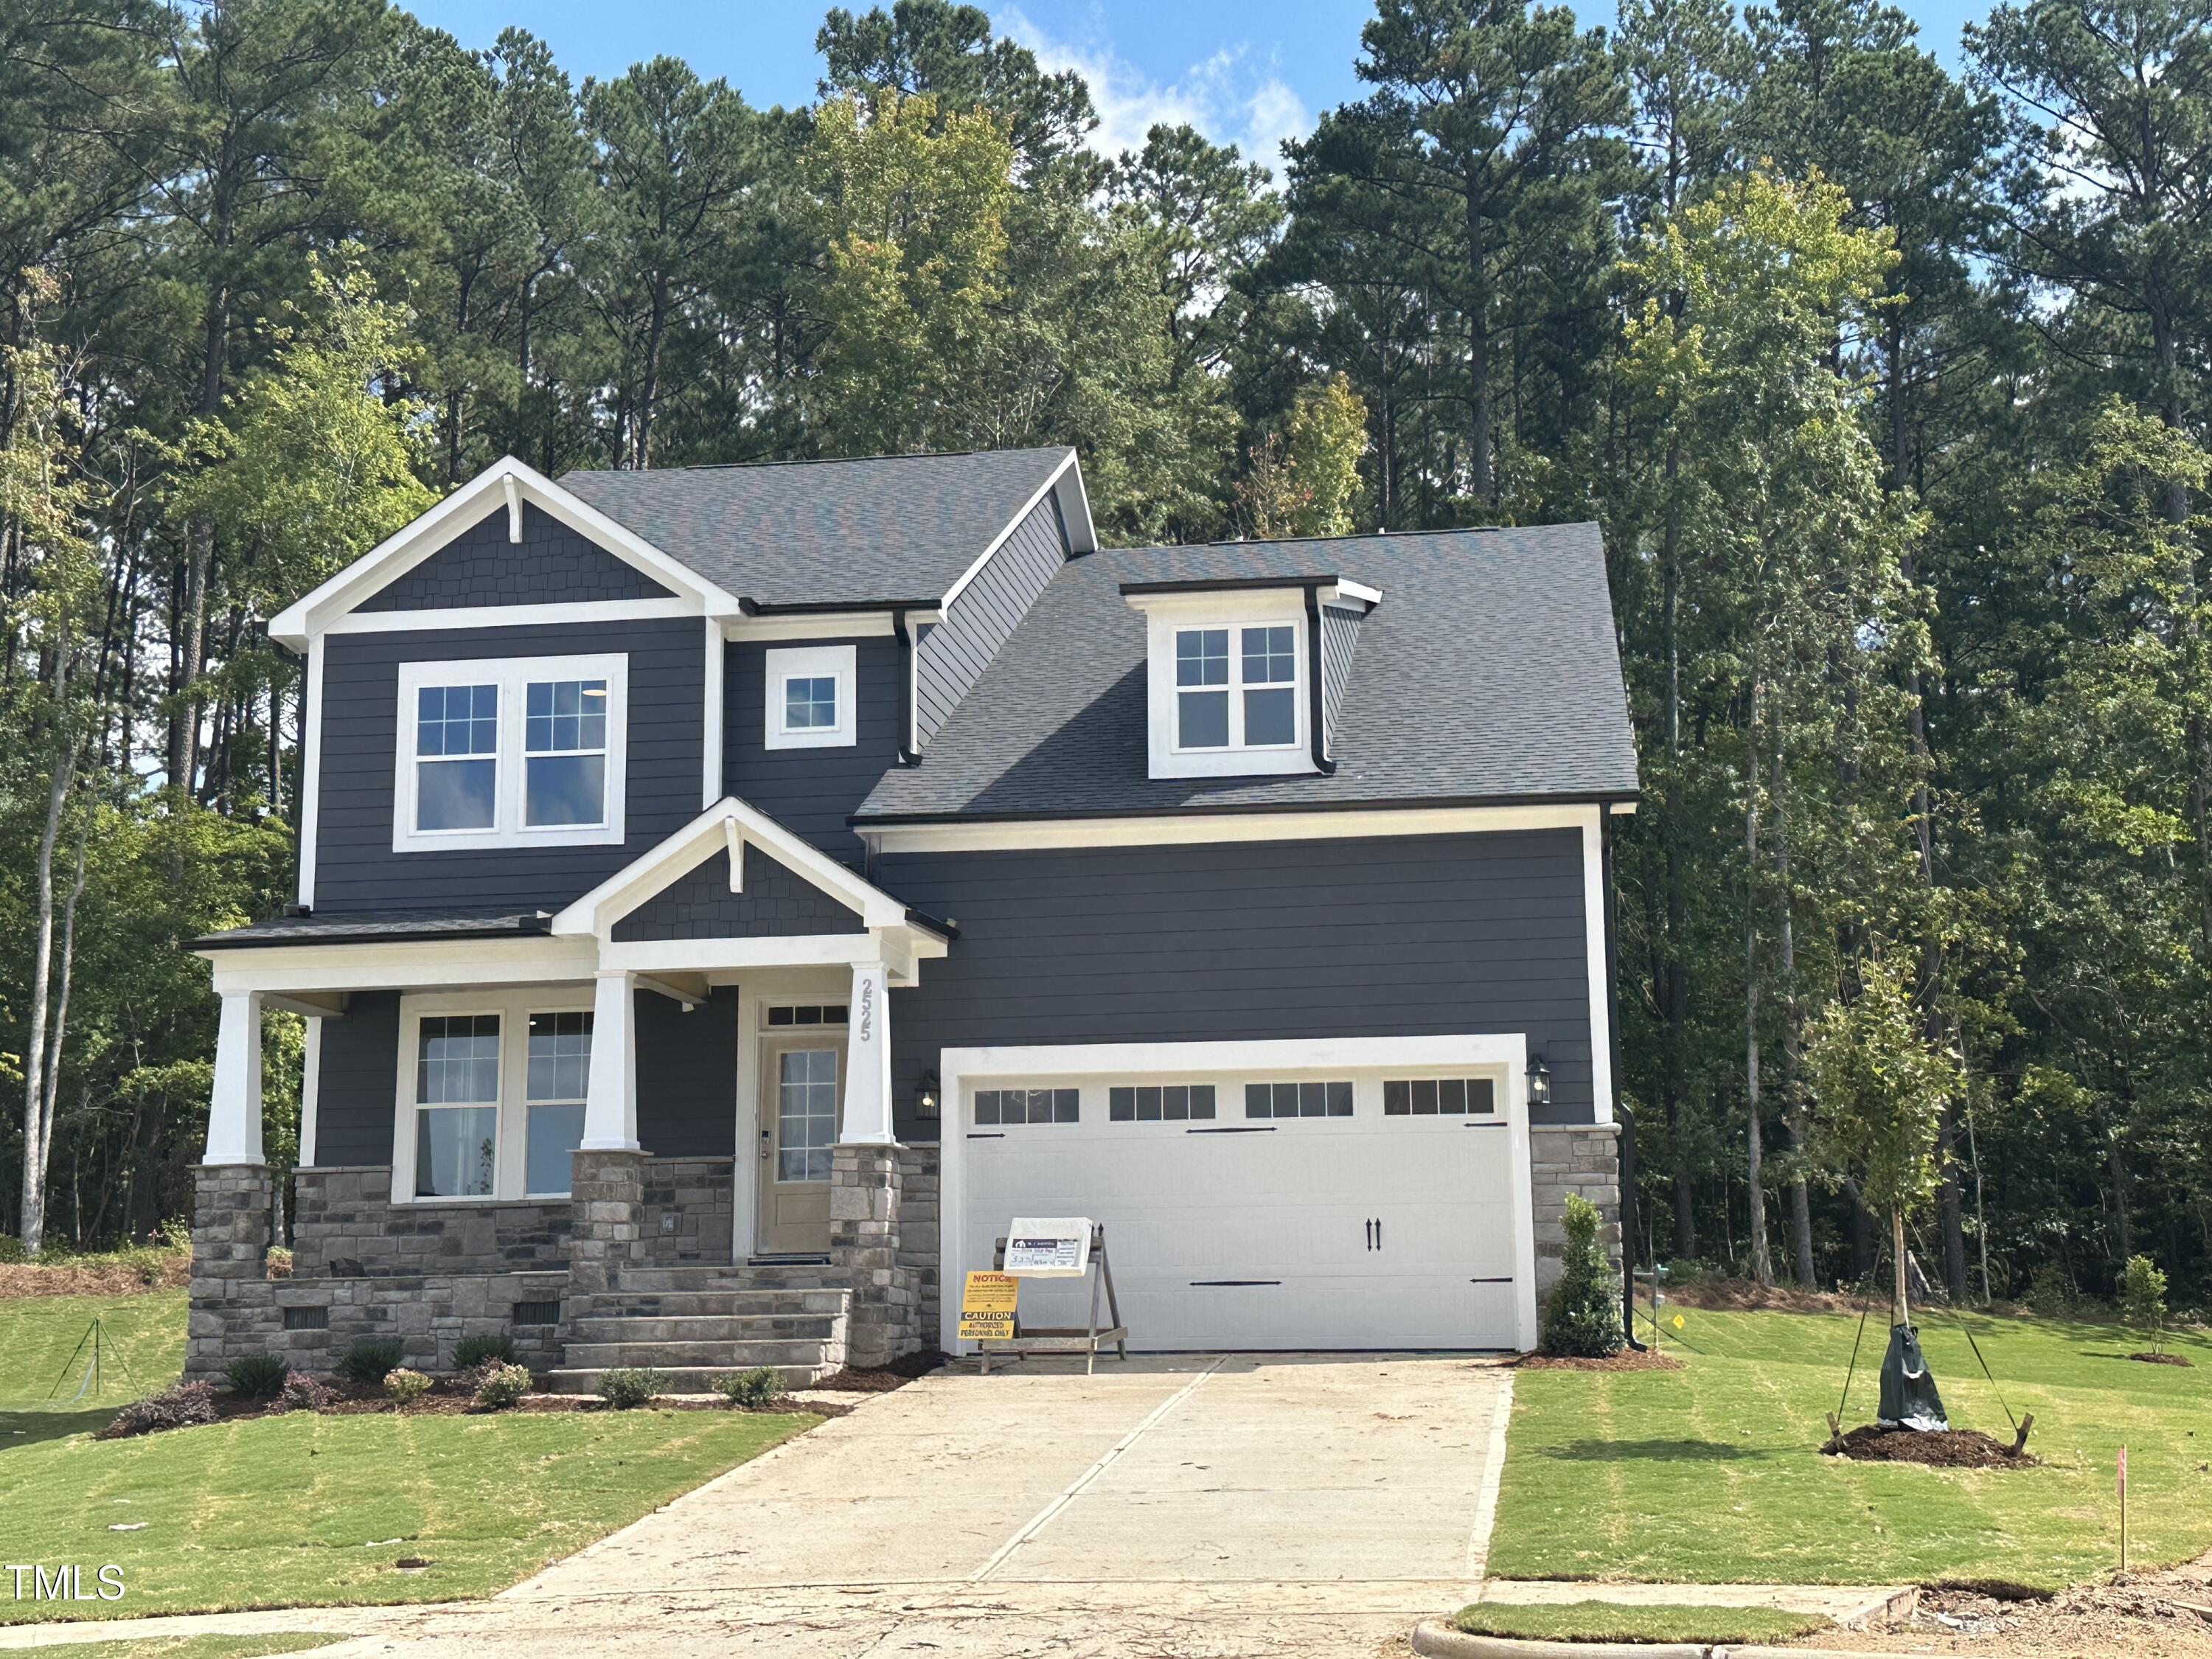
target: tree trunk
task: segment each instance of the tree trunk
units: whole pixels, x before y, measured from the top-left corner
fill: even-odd
[[[1901,1206],[1892,1209],[1892,1239],[1893,1279],[1893,1324],[1910,1326],[1910,1315],[1907,1279],[1905,1216]]]
[[[1763,1152],[1761,1122],[1759,1018],[1760,985],[1756,919],[1759,769],[1757,747],[1759,692],[1753,661],[1750,714],[1747,726],[1748,761],[1745,775],[1744,840],[1746,857],[1745,871],[1744,944],[1746,978],[1745,1082],[1747,1140],[1747,1174],[1749,1188],[1747,1239],[1753,1279],[1763,1287],[1773,1284],[1763,1204]]]
[[[1808,1185],[1803,1164],[1810,1139],[1801,1079],[1800,1012],[1796,981],[1794,901],[1786,803],[1786,780],[1779,743],[1771,761],[1775,862],[1778,887],[1778,908],[1780,987],[1784,1042],[1783,1100],[1784,1126],[1790,1139],[1793,1166],[1789,1192],[1793,1265],[1796,1281],[1807,1290],[1816,1287]]]
[[[1463,179],[1468,272],[1474,287],[1468,312],[1469,329],[1470,459],[1474,494],[1486,503],[1495,503],[1495,485],[1492,454],[1493,440],[1491,391],[1486,243],[1475,184],[1470,178]]]
[[[1958,1105],[1955,1099],[1945,1103],[1939,1126],[1936,1155],[1942,1175],[1939,1191],[1942,1228],[1942,1269],[1946,1289],[1955,1306],[1966,1301],[1971,1291],[1963,1231],[1963,1191],[1956,1155],[1958,1142]]]
[[[45,1120],[46,1092],[45,1064],[49,1021],[55,906],[53,855],[60,823],[72,781],[76,759],[75,740],[64,733],[51,779],[46,816],[36,860],[36,892],[29,1029],[22,1063],[25,1087],[21,1211],[18,1232],[27,1255],[35,1256],[41,1247],[45,1225],[46,1151],[52,1139]],[[66,689],[66,657],[56,673],[56,698]]]
[[[1675,1255],[1687,1260],[1696,1255],[1692,1185],[1679,1120],[1687,1086],[1687,882],[1684,847],[1686,811],[1682,782],[1680,613],[1680,514],[1672,488],[1680,465],[1680,441],[1669,442],[1665,465],[1668,498],[1662,548],[1663,648],[1665,665],[1664,745],[1668,762],[1662,824],[1666,878],[1666,918],[1662,1001],[1666,1020],[1663,1103],[1674,1155],[1673,1199]]]

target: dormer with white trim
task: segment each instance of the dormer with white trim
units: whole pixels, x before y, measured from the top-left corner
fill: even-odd
[[[1158,779],[1261,776],[1332,772],[1334,703],[1346,678],[1333,653],[1348,661],[1357,622],[1381,601],[1379,591],[1336,575],[1124,582],[1121,593],[1146,620],[1148,776]]]

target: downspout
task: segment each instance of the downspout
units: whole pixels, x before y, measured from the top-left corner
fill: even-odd
[[[1336,763],[1328,755],[1325,732],[1325,702],[1322,611],[1317,584],[1308,584],[1304,589],[1305,606],[1309,626],[1309,718],[1310,753],[1316,773],[1330,776],[1336,769]]]
[[[899,646],[900,659],[896,760],[901,766],[914,766],[921,760],[915,741],[915,682],[916,669],[916,643],[908,621],[908,609],[902,607],[892,610],[892,629]]]
[[[1620,1129],[1618,1139],[1622,1249],[1624,1336],[1630,1349],[1642,1352],[1646,1346],[1638,1338],[1634,1328],[1636,1211],[1638,1169],[1635,1116],[1623,1097],[1617,972],[1617,910],[1614,887],[1613,840],[1609,805],[1600,805],[1600,844],[1607,998],[1607,1041],[1614,1097],[1613,1108]]]

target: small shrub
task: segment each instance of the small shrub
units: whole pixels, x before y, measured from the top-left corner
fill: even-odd
[[[289,1279],[293,1276],[295,1256],[292,1249],[273,1245],[266,1253],[264,1267],[265,1277],[271,1279]]]
[[[100,1439],[114,1439],[216,1421],[212,1384],[204,1381],[179,1384],[127,1406],[94,1437]]]
[[[27,1261],[28,1258],[21,1239],[15,1235],[0,1234],[0,1265],[19,1265]]]
[[[1692,1286],[1705,1283],[1717,1277],[1714,1269],[1708,1264],[1696,1257],[1685,1257],[1668,1261],[1665,1265],[1664,1289]]]
[[[276,1397],[285,1387],[289,1368],[283,1357],[264,1352],[243,1356],[231,1362],[225,1369],[225,1377],[230,1390],[246,1399],[266,1399]]]
[[[333,1391],[312,1376],[294,1370],[285,1376],[279,1399],[283,1410],[317,1412],[327,1407],[334,1398]]]
[[[191,1220],[187,1218],[178,1216],[165,1219],[155,1226],[150,1237],[149,1244],[168,1255],[191,1255],[192,1247]]]
[[[763,1366],[714,1377],[712,1387],[733,1406],[755,1407],[765,1406],[785,1393],[781,1374],[773,1368]]]
[[[2162,1353],[2168,1317],[2166,1300],[2167,1276],[2148,1256],[2138,1255],[2131,1256],[2124,1265],[2120,1285],[2120,1299],[2123,1319],[2146,1334],[2153,1354]]]
[[[384,1394],[396,1405],[403,1407],[423,1395],[431,1387],[431,1379],[424,1374],[404,1368],[394,1368],[383,1377]]]
[[[532,1386],[532,1373],[526,1368],[518,1364],[490,1361],[480,1367],[477,1373],[472,1395],[477,1405],[493,1410],[508,1409],[517,1405]]]
[[[629,1409],[645,1405],[663,1389],[665,1380],[659,1371],[649,1367],[616,1367],[604,1371],[597,1390],[601,1399],[614,1409]]]
[[[126,1249],[117,1253],[117,1260],[135,1274],[141,1283],[149,1286],[158,1285],[161,1281],[167,1263],[171,1258],[169,1254],[156,1246],[149,1245]]]
[[[401,1345],[395,1341],[374,1339],[356,1340],[339,1361],[334,1371],[340,1379],[355,1383],[380,1383],[390,1371],[398,1366],[403,1357]]]
[[[1540,1340],[1540,1351],[1547,1355],[1605,1358],[1620,1350],[1625,1341],[1614,1267],[1598,1237],[1601,1218],[1596,1207],[1578,1194],[1567,1195],[1563,1222],[1567,1239],[1562,1274],[1546,1304]]]
[[[2037,1268],[2021,1300],[2035,1313],[2047,1316],[2063,1316],[2080,1310],[2083,1299],[2062,1264],[2055,1261],[2045,1262]]]
[[[511,1336],[501,1334],[465,1337],[456,1344],[453,1352],[453,1367],[458,1373],[477,1370],[488,1360],[495,1360],[503,1364],[513,1364],[516,1358],[515,1345]]]

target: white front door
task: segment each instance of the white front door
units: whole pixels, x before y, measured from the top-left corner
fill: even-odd
[[[964,1087],[960,1133],[967,1170],[963,1259],[972,1267],[989,1267],[994,1243],[1016,1215],[1085,1216],[1102,1222],[1132,1346],[1168,1349],[1504,1348],[1516,1346],[1516,1215],[1502,1079],[1455,1078],[1454,1110],[1438,1110],[1436,1071],[1421,1075],[1423,1112],[1398,1093],[1412,1068],[1397,1073],[1268,1080],[1285,1112],[1254,1116],[1244,1077],[1211,1079],[1206,1117],[1195,1112],[1199,1080],[1128,1094],[1152,1079],[1082,1083],[1075,1109],[1006,1108],[1012,1090]],[[1088,1313],[1086,1285],[1031,1279],[1021,1287],[1024,1325],[1081,1325]],[[1304,1110],[1285,1095],[1285,1087],[1311,1099]],[[1467,1109],[1471,1091],[1485,1109]]]
[[[830,1246],[830,1185],[831,1150],[836,1140],[843,1066],[842,1031],[804,1038],[780,1037],[766,1042],[760,1098],[758,1251],[763,1254],[824,1254]]]

